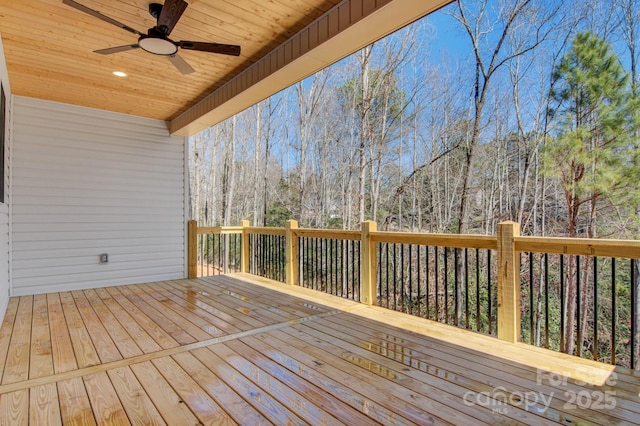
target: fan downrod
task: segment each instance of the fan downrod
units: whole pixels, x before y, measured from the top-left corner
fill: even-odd
[[[159,3],[150,3],[149,6],[149,13],[157,20],[159,17],[163,7],[163,5]]]

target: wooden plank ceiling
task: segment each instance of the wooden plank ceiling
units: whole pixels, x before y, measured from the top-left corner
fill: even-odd
[[[240,57],[180,49],[179,53],[196,72],[186,75],[179,72],[167,58],[136,49],[108,55],[95,54],[95,50],[138,43],[137,35],[64,4],[62,0],[1,0],[0,5],[0,29],[12,93],[20,95],[165,120],[171,133],[187,136],[228,117],[444,5],[451,0],[188,0],[188,7],[170,35],[170,39],[240,45],[242,50]],[[150,0],[75,0],[81,4],[143,33],[157,24],[148,11]],[[113,76],[115,70],[129,74],[124,78]]]
[[[282,43],[335,5],[341,0],[188,0],[189,6],[171,34],[173,40],[201,41],[241,45],[241,57],[183,50],[178,53],[197,71],[184,76],[165,58],[138,49],[105,56],[93,53],[97,49],[137,43],[137,36],[63,4],[61,0],[7,0],[0,5],[0,28],[13,94],[57,101],[165,120],[175,117]],[[155,20],[148,12],[149,0],[77,0],[82,4],[117,20],[143,33],[155,24]],[[129,76],[121,79],[111,73],[116,70],[126,72]]]

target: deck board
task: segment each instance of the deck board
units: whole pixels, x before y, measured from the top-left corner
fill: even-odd
[[[21,298],[16,315],[14,327],[9,346],[7,359],[4,367],[3,384],[14,383],[28,378],[29,373],[31,326],[33,309],[33,296],[28,296]]]
[[[0,331],[0,362],[2,370],[0,389],[0,424],[48,425],[137,424],[175,425],[192,424],[402,424],[573,424],[640,424],[640,373],[518,344],[508,344],[489,337],[304,289],[241,274],[191,280],[180,280],[11,298]],[[580,393],[595,398],[608,391],[615,406],[571,407],[572,397]],[[539,395],[547,397],[550,405],[525,401]],[[468,398],[486,394],[489,404]],[[508,396],[503,405],[496,389]]]
[[[46,295],[35,295],[33,303],[33,312],[32,321],[29,378],[41,377],[53,374],[53,363],[48,313]]]
[[[55,382],[50,384],[32,387],[29,391],[30,400],[29,407],[29,423],[33,425],[44,425],[53,426],[62,425],[60,406],[58,402],[58,393]]]

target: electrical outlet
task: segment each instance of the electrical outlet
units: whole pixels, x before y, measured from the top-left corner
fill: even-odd
[[[102,253],[104,254],[100,254],[99,257],[100,263],[108,263],[109,261],[109,255],[106,253]]]

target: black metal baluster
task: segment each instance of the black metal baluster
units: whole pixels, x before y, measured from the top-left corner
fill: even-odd
[[[417,316],[422,317],[422,313],[421,284],[421,265],[420,246],[416,244],[417,264],[417,312],[418,310]]]
[[[343,289],[339,289],[338,284],[337,276],[338,266],[338,249],[339,241],[334,239],[333,241],[332,239],[333,251],[333,262],[334,262],[332,274],[336,289],[336,295],[341,294],[343,297],[342,290]]]
[[[278,280],[278,255],[277,251],[278,237],[274,235],[269,235],[268,239],[269,243],[268,248],[269,257],[270,275],[270,279]]]
[[[477,248],[475,249],[476,267],[476,331],[480,332],[480,264],[479,249]]]
[[[259,235],[258,237],[260,249],[260,253],[261,275],[263,276],[267,276],[267,264],[265,256],[266,256],[266,250],[265,243],[266,245],[265,235]]]
[[[263,243],[263,247],[262,247],[264,259],[263,262],[265,270],[264,276],[266,277],[270,277],[271,270],[271,266],[269,261],[270,259],[271,251],[269,247],[270,243],[269,239],[269,235],[263,235],[262,237]]]
[[[400,244],[400,301],[400,311],[403,312],[405,311],[404,289],[405,285],[405,279],[404,272],[405,268],[404,255],[404,250],[405,244]]]
[[[217,270],[219,275],[222,269],[221,267],[223,263],[223,255],[222,240],[222,236],[221,234],[217,234],[218,244],[218,261]],[[216,266],[214,266],[215,270]]]
[[[220,243],[220,234],[209,234],[207,237],[207,243],[206,243],[209,247],[207,250],[207,260],[209,264],[207,268],[207,276],[209,271],[209,265],[212,269],[212,275],[221,275],[221,269],[220,265],[216,265],[216,245]]]
[[[357,250],[356,251],[357,256],[357,260],[354,264],[354,265],[358,265],[358,270],[356,274],[357,286],[357,292],[356,292],[358,296],[357,300],[360,301],[361,277],[360,269],[361,261],[361,241],[356,241]]]
[[[335,295],[333,284],[332,276],[331,272],[333,259],[332,258],[332,249],[333,239],[325,239],[326,249],[326,266],[325,273],[327,277],[328,287],[328,293],[334,295]]]
[[[534,297],[534,267],[533,252],[529,252],[529,299],[529,310],[530,340],[530,344],[534,344]]]
[[[236,263],[237,257],[237,234],[231,234],[230,237],[231,242],[233,249],[232,247],[231,256],[231,263],[230,268],[231,268],[230,272],[237,272],[237,261]]]
[[[429,301],[430,303],[429,292],[429,263],[430,265],[429,258],[429,246],[425,246],[425,299],[426,311],[425,315],[427,319],[431,319],[430,316],[430,308]]]
[[[326,278],[325,272],[326,268],[326,240],[323,238],[318,238],[319,242],[320,252],[319,250],[320,258],[320,267],[319,280],[320,290],[327,293]]]
[[[393,309],[397,311],[397,285],[396,287],[397,281],[397,245],[395,242],[393,245],[393,279],[392,283],[393,287]]]
[[[470,329],[469,306],[469,284],[468,275],[469,277],[468,270],[468,250],[466,247],[464,250],[464,265],[465,265],[464,269],[465,303],[465,328]]]
[[[316,238],[312,237],[309,240],[310,257],[310,261],[308,265],[309,271],[310,280],[309,284],[311,288],[315,290],[317,287],[317,270],[318,266],[317,259],[317,245]]]
[[[443,278],[444,282],[444,323],[448,323],[449,308],[448,297],[448,247],[444,247],[444,274]]]
[[[389,260],[390,252],[389,243],[384,243],[385,245],[386,258],[385,279],[385,300],[386,298],[385,306],[388,310],[389,306],[389,274],[390,264]]]
[[[264,248],[265,257],[266,273],[265,275],[269,278],[272,278],[272,254],[273,256],[272,240],[271,242],[272,236],[270,235],[265,235],[264,238],[265,243]]]
[[[280,257],[280,261],[279,266],[280,264],[281,278],[282,282],[286,282],[286,272],[285,268],[286,260],[286,255],[285,248],[286,244],[285,237],[281,236],[279,239],[280,244],[280,248],[278,252]],[[298,237],[293,236],[292,238],[296,238]],[[297,283],[293,283],[296,284],[297,286]]]
[[[326,273],[329,291],[328,289],[328,294],[336,295],[335,290],[333,285],[332,274],[333,255],[332,251],[333,239],[325,239],[326,249]]]
[[[215,260],[214,256],[215,254],[215,234],[206,234],[202,236],[203,238],[203,257],[202,261],[201,270],[202,276],[208,276],[210,266],[213,270],[211,275],[216,275],[216,269],[214,264]]]
[[[336,291],[336,295],[342,295],[342,291],[338,286],[337,275],[338,265],[337,261],[338,257],[338,249],[339,241],[335,239],[332,240],[333,263],[332,272],[332,276],[334,283]]]
[[[377,280],[376,285],[379,290],[376,300],[376,306],[383,306],[384,303],[388,304],[388,284],[386,284],[387,288],[387,292],[383,297],[383,280],[388,281],[388,264],[384,274],[386,278],[383,278],[382,270],[383,268],[382,256],[384,255],[383,250],[383,245],[387,246],[386,247],[387,257],[387,265],[388,263],[388,243],[377,242],[376,245],[376,250],[380,257],[380,261],[377,264],[376,270],[378,271],[378,276]],[[358,256],[360,256],[360,252],[358,252]],[[358,278],[361,276],[358,274]]]
[[[356,266],[355,259],[355,252],[354,254],[355,246],[355,241],[349,241],[348,245],[351,249],[351,255],[349,260],[347,263],[347,267],[350,267],[351,275],[351,292],[354,300],[359,300],[359,298],[355,292],[355,264]]]
[[[320,238],[316,238],[316,276],[316,283],[317,287],[316,290],[323,291],[322,286],[322,241]]]
[[[264,276],[264,264],[263,253],[264,249],[263,244],[264,244],[263,240],[263,236],[259,234],[255,234],[256,252],[256,264],[259,276]]]
[[[611,364],[614,365],[616,364],[616,344],[617,322],[617,301],[616,276],[615,269],[616,259],[612,257],[611,268],[611,289],[612,311],[611,344]]]
[[[459,248],[455,247],[454,250],[454,297],[453,316],[454,314],[453,322],[456,326],[460,326],[459,322],[459,318],[457,316],[459,305],[459,299],[458,295],[459,291],[459,272],[458,274],[459,266]]]
[[[597,262],[598,258],[594,256],[593,261],[593,335],[594,333],[593,342],[593,359],[597,361],[598,359],[598,275]]]
[[[576,256],[576,305],[577,303],[576,309],[577,341],[577,356],[580,357],[582,356],[582,327],[580,326],[581,318],[581,304],[580,298],[581,292],[580,269],[580,256]]]
[[[549,285],[548,262],[548,253],[544,253],[544,270],[545,292],[545,348],[549,349]]]
[[[331,268],[330,240],[324,238],[320,238],[321,256],[321,269],[322,287],[326,293],[331,294],[332,290],[332,285],[330,272]]]
[[[305,270],[304,264],[305,258],[305,237],[298,237],[298,275],[299,285],[306,287],[305,282],[305,276],[304,278]]]
[[[323,262],[323,280],[325,291],[330,294],[331,292],[331,285],[328,279],[328,272],[329,266],[328,268],[329,261],[328,244],[328,240],[324,238],[322,239],[323,247],[323,255],[324,253]]]
[[[413,244],[409,244],[409,292],[408,297],[409,295],[409,300],[407,308],[407,313],[413,315],[413,272]]]
[[[565,295],[564,283],[565,279],[564,272],[564,255],[560,255],[560,318],[560,351],[563,352],[565,351]]]
[[[631,333],[630,346],[630,369],[636,369],[636,344],[637,346],[636,338],[638,317],[638,313],[636,309],[637,299],[638,296],[636,290],[636,259],[631,259],[630,264],[631,272],[630,270],[631,300],[631,308],[630,312],[631,316],[631,325],[630,329]]]
[[[345,298],[345,289],[344,284],[342,280],[342,259],[344,248],[344,240],[336,240],[336,272],[335,270],[337,286],[338,284],[340,291],[341,297]],[[347,296],[348,299],[348,293]]]
[[[270,257],[270,261],[271,279],[278,280],[278,265],[279,261],[278,250],[278,237],[274,235],[269,235],[269,246],[268,246]]]
[[[276,280],[280,280],[280,253],[279,249],[280,237],[273,234],[270,238],[271,243],[269,249],[271,255],[272,275],[272,279]]]
[[[488,300],[488,331],[491,336],[493,329],[492,323],[493,325],[492,316],[492,305],[493,307],[492,295],[491,288],[492,290],[491,271],[491,250],[487,250],[487,278]]]
[[[438,246],[434,247],[435,253],[435,308],[436,312],[435,320],[438,321],[440,320],[439,293],[438,290],[439,279],[438,260],[439,262],[438,255]]]

